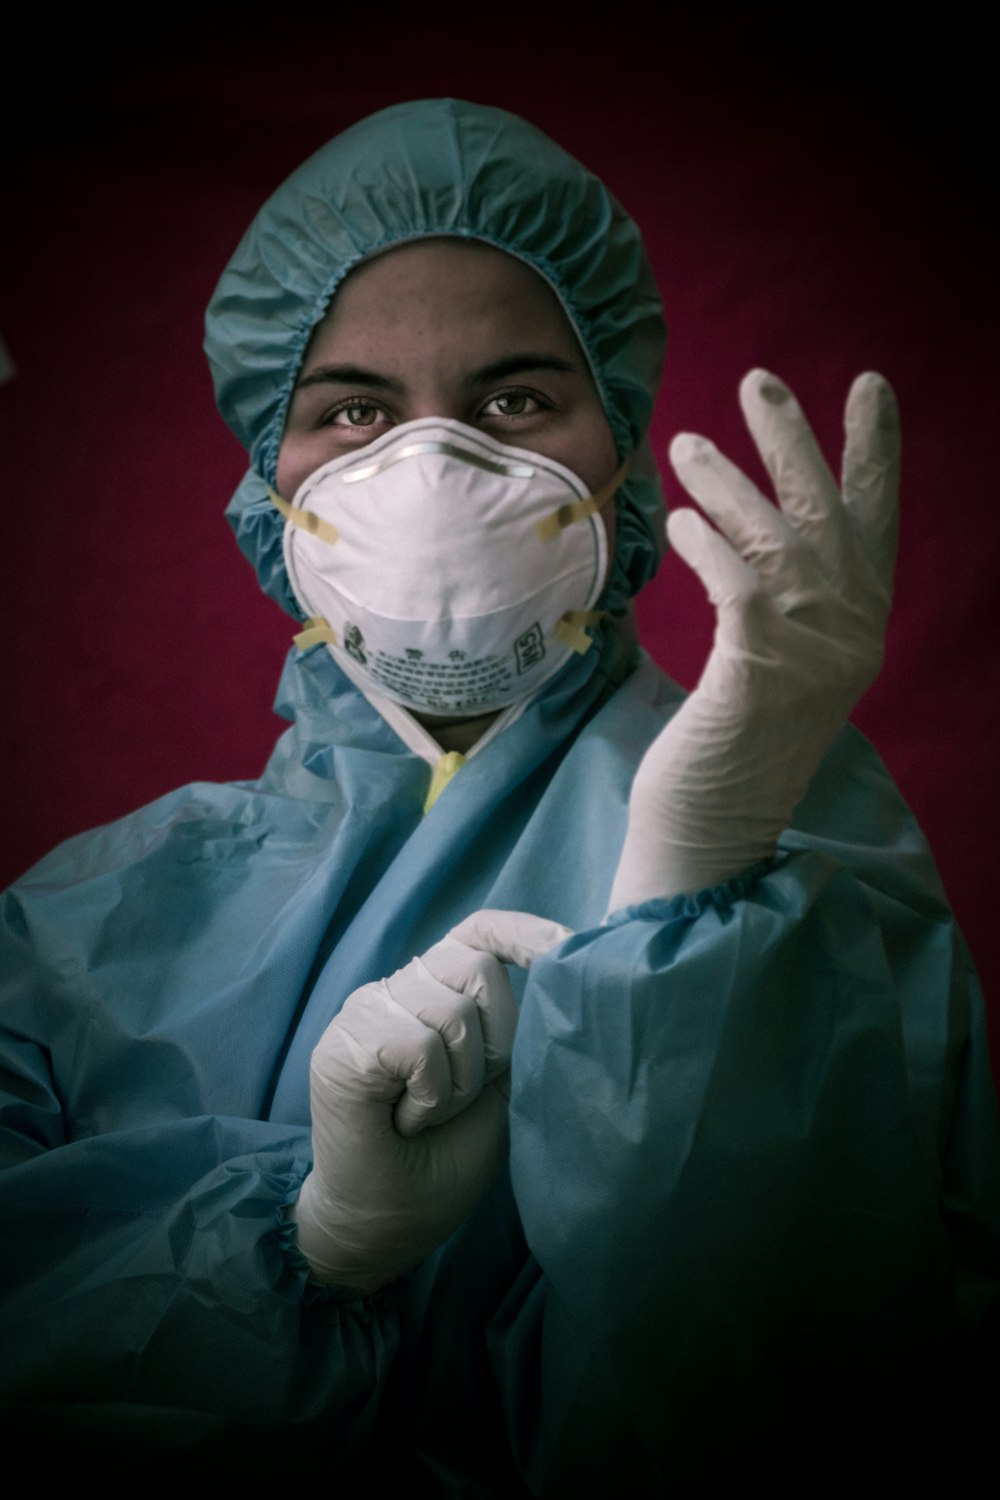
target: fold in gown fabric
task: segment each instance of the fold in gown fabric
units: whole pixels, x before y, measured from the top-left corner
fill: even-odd
[[[319,648],[289,663],[284,702],[299,714],[258,784],[189,787],[57,850],[7,896],[4,911],[3,1383],[12,1431],[98,1451],[206,1454],[340,1469],[386,1425],[393,1459],[460,1493],[569,1493],[624,1464],[639,1492],[779,1443],[805,1386],[836,1387],[846,1423],[871,1422],[870,1399],[919,1367],[923,1393],[976,1369],[978,1337],[996,1289],[998,1162],[981,1001],[920,835],[871,748],[848,728],[833,747],[775,863],[695,898],[650,904],[600,925],[636,761],[680,696],[649,662],[582,661],[455,777],[427,816],[421,811],[431,768],[409,753]],[[372,1300],[344,1303],[310,1286],[282,1215],[309,1165],[308,1057],[315,1040],[354,987],[396,969],[478,905],[527,908],[571,925],[577,933],[526,977],[514,1063],[510,1173],[439,1254]]]

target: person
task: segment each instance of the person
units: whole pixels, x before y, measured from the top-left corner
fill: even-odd
[[[233,257],[208,311],[207,344],[221,410],[252,458],[228,514],[265,590],[300,622],[277,700],[291,724],[257,782],[188,787],[55,851],[5,897],[3,1380],[8,1441],[72,1456],[282,1478],[335,1476],[347,1493],[381,1474],[429,1495],[657,1494],[755,1475],[800,1483],[804,1461],[843,1481],[857,1461],[895,1474],[916,1425],[922,1471],[952,1460],[953,1415],[988,1374],[1000,1238],[996,1115],[976,981],[918,829],[873,751],[843,720],[878,668],[892,569],[897,443],[892,395],[878,376],[861,377],[849,397],[843,496],[828,474],[792,395],[773,375],[751,373],[740,398],[781,503],[772,507],[704,438],[676,439],[672,462],[717,529],[683,509],[670,518],[670,541],[703,577],[718,612],[716,639],[698,687],[687,699],[637,649],[629,599],[653,573],[663,541],[660,485],[645,440],[662,354],[660,301],[635,227],[597,180],[524,122],[492,108],[430,100],[385,110],[332,141],[269,199]]]

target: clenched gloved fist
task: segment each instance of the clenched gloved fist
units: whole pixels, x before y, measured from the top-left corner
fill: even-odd
[[[386,980],[363,986],[349,997],[316,1046],[310,1067],[314,1163],[292,1212],[301,1249],[317,1279],[364,1293],[373,1292],[418,1262],[445,1239],[470,1212],[500,1166],[508,1146],[509,1069],[518,1011],[504,963],[526,965],[571,935],[566,927],[524,913],[486,910],[471,915],[431,949]]]
[[[899,456],[898,415],[892,389],[877,373],[859,376],[848,395],[841,493],[791,392],[773,376],[759,369],[746,376],[739,392],[745,419],[777,492],[778,509],[706,439],[686,434],[676,437],[669,453],[678,478],[717,526],[715,531],[690,507],[672,513],[667,527],[671,544],[701,578],[718,613],[714,643],[698,686],[647,752],[634,779],[626,838],[610,901],[610,909],[715,885],[772,854],[830,741],[880,669],[895,561]]]

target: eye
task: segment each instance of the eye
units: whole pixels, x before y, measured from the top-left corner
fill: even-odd
[[[548,407],[537,394],[526,390],[515,389],[498,393],[487,401],[480,412],[482,417],[502,417],[511,418],[534,415]]]
[[[337,407],[327,414],[325,421],[327,425],[355,428],[365,428],[375,425],[385,414],[380,407],[368,402],[348,401]]]

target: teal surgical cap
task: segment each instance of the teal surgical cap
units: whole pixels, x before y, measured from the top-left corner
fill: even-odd
[[[663,498],[645,438],[660,373],[665,335],[658,293],[638,229],[599,180],[533,126],[502,110],[451,100],[429,100],[396,105],[359,122],[312,156],[267,201],[247,231],[217,287],[206,317],[206,347],[222,415],[251,456],[252,466],[226,512],[268,595],[299,616],[282,563],[282,520],[269,500],[288,404],[309,337],[345,277],[364,260],[392,246],[425,237],[451,236],[479,240],[518,257],[543,275],[559,297],[589,359],[621,459],[633,454],[629,476],[616,498],[618,528],[615,565],[605,603],[618,608],[653,575],[663,546]]]

